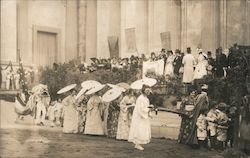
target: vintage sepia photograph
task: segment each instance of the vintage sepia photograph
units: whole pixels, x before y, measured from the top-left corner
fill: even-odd
[[[250,0],[0,0],[0,158],[250,158]]]

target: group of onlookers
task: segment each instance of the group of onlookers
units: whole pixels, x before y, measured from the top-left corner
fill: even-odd
[[[21,81],[21,76],[20,67],[13,67],[11,63],[8,65],[4,68],[3,69],[1,65],[0,68],[0,89],[13,90],[18,90],[20,89]],[[29,67],[25,68],[25,76],[29,85],[34,82],[35,74],[34,69],[32,67]]]
[[[150,56],[146,56],[144,53],[139,56],[135,56],[133,55],[129,58],[123,58],[115,57],[104,59],[91,58],[92,62],[90,65],[84,64],[80,64],[76,65],[82,73],[94,71],[98,69],[108,69],[112,70],[121,69],[125,69],[129,70],[134,69],[141,69],[143,65],[143,62],[150,61],[164,60],[164,75],[172,77],[181,77],[180,74],[183,74],[183,83],[191,83],[196,79],[200,79],[207,75],[214,75],[214,77],[222,77],[226,75],[226,71],[228,67],[228,63],[227,56],[223,52],[222,48],[220,46],[216,51],[215,58],[212,57],[212,53],[210,50],[206,53],[201,49],[197,48],[197,54],[192,53],[192,49],[188,46],[186,54],[177,49],[175,51],[162,49],[160,53],[151,52]]]
[[[194,147],[208,147],[212,149],[217,149],[222,150],[226,147],[229,142],[231,148],[234,140],[233,137],[233,132],[236,107],[231,107],[224,103],[220,103],[213,101],[210,102],[207,95],[207,86],[203,85],[200,89],[195,92],[192,92],[189,97],[182,101],[182,109],[185,109],[185,106],[193,105],[194,106],[193,110],[189,111],[186,115],[182,115],[182,119],[181,128],[179,136],[179,142],[190,145]]]

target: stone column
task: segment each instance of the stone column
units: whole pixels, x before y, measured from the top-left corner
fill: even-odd
[[[204,52],[210,51],[215,52],[215,49],[219,47],[219,24],[220,23],[219,18],[219,10],[218,5],[219,7],[219,1],[213,1],[207,0],[202,2],[202,35],[201,33],[202,48]]]
[[[220,46],[224,47],[223,48],[227,47],[227,0],[221,0],[220,3]]]
[[[106,0],[100,0],[102,1],[97,1],[97,57],[100,58],[106,58],[110,57],[109,47],[108,42],[108,36],[115,36],[119,38],[120,41],[120,30],[121,16],[120,1]]]
[[[182,48],[181,47],[180,43],[181,33],[180,29],[181,27],[181,16],[180,12],[181,8],[181,1],[179,0],[170,0],[168,1],[167,2],[167,7],[166,5],[167,15],[167,22],[166,26],[167,31],[170,31],[171,39],[171,49],[173,50]]]
[[[1,23],[1,47],[1,58],[0,56],[1,62],[3,61],[7,63],[10,61],[15,62],[17,58],[17,7],[16,0],[8,1],[4,0],[6,1],[1,1],[1,9],[0,7],[1,15],[1,19],[0,17]]]
[[[155,47],[155,40],[154,35],[155,37],[155,30],[154,32],[155,27],[155,23],[154,19],[155,21],[154,14],[155,16],[155,11],[154,7],[156,2],[160,2],[159,1],[155,1],[149,0],[148,3],[148,46],[149,52],[154,51]]]
[[[86,0],[87,5],[86,12],[86,46],[85,44],[86,48],[86,52],[85,61],[90,62],[90,58],[95,57],[97,57],[97,0]]]
[[[28,1],[26,0],[17,0],[17,57],[16,57],[18,62],[19,60],[19,56],[21,57],[22,61],[27,62],[28,51],[27,47],[28,27]]]
[[[80,57],[81,57],[81,61],[85,61],[86,59],[86,22],[87,6],[87,1],[85,0],[78,0],[78,12],[77,16],[78,20],[78,33],[77,39],[78,37],[78,43],[77,52],[78,52],[77,56]]]
[[[75,59],[79,56],[78,51],[78,30],[78,0],[66,0],[65,5],[66,3],[66,16],[65,37],[65,60],[68,61],[74,59]]]
[[[147,53],[148,51],[148,1],[128,0],[122,0],[121,3],[121,54],[119,54],[123,57],[129,57],[133,54],[134,55],[139,55],[142,53]],[[136,44],[138,52],[139,53],[128,53],[127,50],[126,40],[125,31],[128,28],[135,28],[136,36]]]
[[[250,0],[246,0],[245,5],[246,9],[245,10],[245,16],[244,14],[245,18],[245,23],[244,28],[245,32],[244,37],[245,35],[245,41],[244,39],[245,43],[243,44],[248,45],[250,45]]]
[[[181,0],[181,50],[182,52],[186,52],[187,42],[187,0]]]

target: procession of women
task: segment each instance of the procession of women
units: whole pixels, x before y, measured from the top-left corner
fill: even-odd
[[[151,136],[151,127],[150,122],[151,114],[151,110],[154,106],[150,104],[148,97],[152,91],[150,87],[156,84],[157,80],[150,78],[145,78],[134,82],[130,86],[126,83],[121,83],[116,85],[110,84],[102,84],[99,82],[92,80],[82,82],[80,91],[76,92],[79,85],[74,84],[68,85],[57,92],[58,95],[66,95],[66,97],[50,103],[45,101],[42,96],[36,98],[36,112],[34,122],[37,126],[45,126],[45,118],[48,118],[49,124],[50,127],[61,126],[63,133],[71,133],[73,134],[80,133],[88,135],[98,136],[105,135],[110,138],[114,138],[118,140],[125,140],[134,143],[136,149],[141,150],[145,149],[141,146],[150,142]],[[36,87],[47,87],[41,84]]]

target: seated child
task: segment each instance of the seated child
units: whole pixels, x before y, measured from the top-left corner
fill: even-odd
[[[228,119],[229,121],[228,117],[225,112],[226,108],[226,104],[222,103],[221,102],[218,106],[218,109],[216,110],[217,114],[216,123],[217,121],[217,148],[221,150],[223,150],[226,146],[227,137],[228,123]]]
[[[208,122],[208,127],[207,127],[209,135],[210,148],[213,149],[215,148],[216,136],[216,126],[215,121],[217,117],[216,108],[216,103],[212,103],[210,108],[211,108],[209,112],[208,111],[206,119]]]
[[[197,132],[198,142],[200,147],[205,147],[206,149],[207,145],[207,122],[205,112],[206,114],[205,110],[201,110],[201,112],[198,118],[196,123],[197,127]]]

